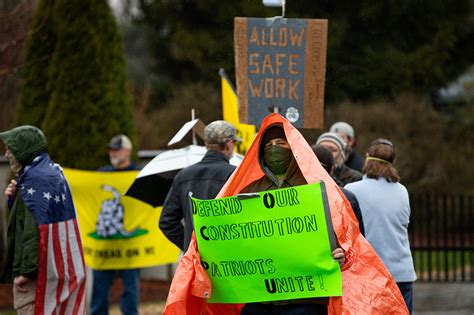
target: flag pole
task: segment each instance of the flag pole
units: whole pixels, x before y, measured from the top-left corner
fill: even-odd
[[[193,145],[197,145],[197,142],[196,135],[193,127],[192,132],[192,141]],[[192,121],[195,120],[195,111],[194,107],[191,111],[191,119]]]

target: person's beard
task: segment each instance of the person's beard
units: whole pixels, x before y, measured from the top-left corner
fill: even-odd
[[[115,168],[118,168],[124,161],[124,159],[119,157],[117,158],[111,158],[110,161],[111,165]]]
[[[345,161],[344,156],[341,152],[335,159],[334,163],[335,163],[334,165],[336,169],[340,169],[343,166]]]

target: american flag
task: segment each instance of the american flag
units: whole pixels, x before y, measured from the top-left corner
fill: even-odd
[[[23,200],[35,218],[38,225],[39,235],[39,256],[35,305],[35,314],[85,314],[85,280],[86,276],[82,244],[75,210],[69,186],[59,166],[52,162],[47,153],[38,156],[20,172],[17,186]]]

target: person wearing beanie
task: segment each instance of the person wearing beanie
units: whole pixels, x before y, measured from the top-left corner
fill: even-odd
[[[364,164],[362,157],[353,149],[356,143],[355,134],[353,127],[346,122],[340,121],[335,123],[330,127],[329,131],[334,132],[340,135],[344,139],[347,144],[345,151],[345,164],[350,168],[362,172],[362,168]]]
[[[327,148],[321,145],[313,145],[312,147],[313,151],[321,164],[330,176],[333,172],[334,168],[334,158],[331,151]],[[362,235],[365,236],[365,231],[364,227],[363,220],[360,208],[359,203],[355,195],[346,189],[342,187],[340,187],[343,193],[350,203],[359,224],[359,229]]]
[[[327,148],[332,152],[334,159],[334,170],[332,176],[339,186],[343,186],[349,183],[357,181],[362,179],[362,174],[359,172],[348,167],[344,164],[345,158],[345,153],[346,144],[342,137],[336,133],[332,132],[326,132],[319,136],[316,142],[316,145],[321,145]]]

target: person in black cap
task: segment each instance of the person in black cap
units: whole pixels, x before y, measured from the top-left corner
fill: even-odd
[[[123,287],[120,302],[120,307],[122,314],[138,314],[139,292],[140,269],[124,269],[122,270],[93,270],[93,284],[91,306],[91,315],[108,314],[109,298],[109,294],[115,274],[120,273],[123,283]],[[135,163],[131,161],[131,155],[133,147],[130,139],[126,135],[120,134],[111,138],[108,144],[109,151],[110,165],[99,168],[98,171],[105,172],[128,171],[141,169]],[[123,216],[123,212],[115,212],[113,213],[121,213]]]
[[[189,203],[188,193],[193,192],[193,197],[201,199],[208,199],[215,198],[222,187],[235,169],[235,167],[228,162],[234,151],[234,143],[242,140],[236,134],[236,128],[231,124],[222,120],[218,120],[207,125],[204,129],[207,152],[201,161],[182,170],[177,174],[173,180],[172,186],[165,200],[159,222],[159,227],[165,236],[180,249],[185,252],[190,244],[193,229],[192,215]],[[184,218],[184,225],[182,221]]]
[[[109,156],[111,165],[109,165],[99,168],[98,172],[99,171],[117,171],[138,170],[139,168],[136,164],[131,161],[131,155],[133,147],[130,139],[126,135],[120,134],[111,138],[108,144],[109,152]]]
[[[321,145],[329,149],[333,153],[334,159],[334,169],[332,175],[333,179],[337,182],[339,186],[343,187],[345,185],[362,179],[362,174],[355,170],[350,168],[344,164],[345,158],[345,152],[346,144],[343,138],[338,134],[334,132],[326,132],[319,136],[317,140],[316,145]]]

